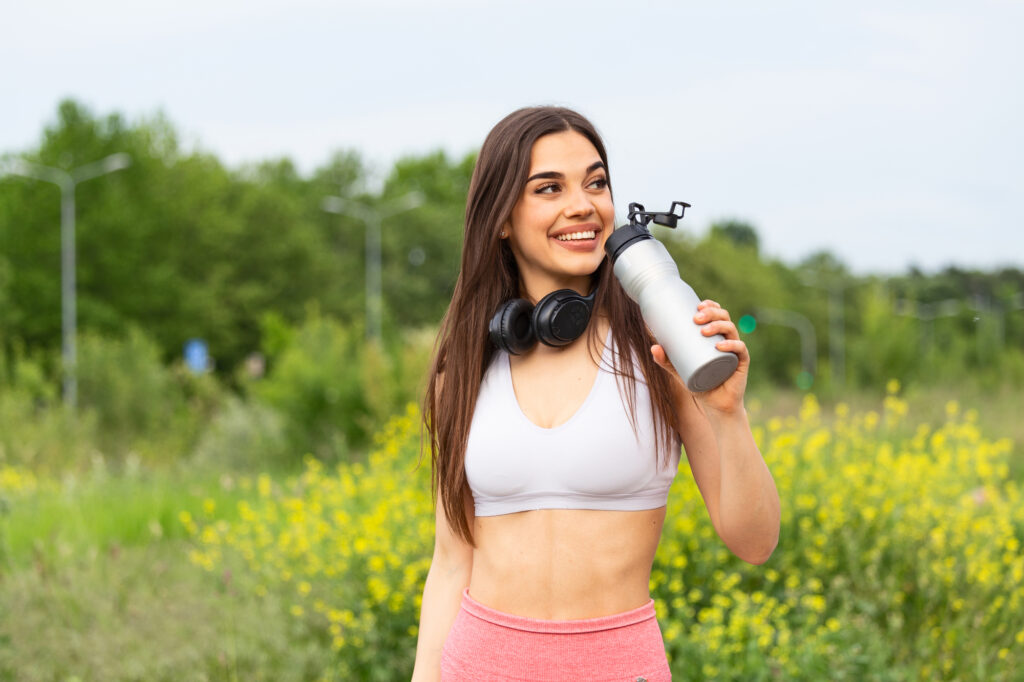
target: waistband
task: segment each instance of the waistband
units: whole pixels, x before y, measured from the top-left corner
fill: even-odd
[[[646,604],[635,609],[612,615],[586,619],[564,620],[552,620],[536,619],[510,614],[490,608],[470,598],[468,586],[463,592],[461,608],[471,615],[495,625],[528,632],[566,634],[595,632],[630,626],[656,618],[654,600],[650,599]]]

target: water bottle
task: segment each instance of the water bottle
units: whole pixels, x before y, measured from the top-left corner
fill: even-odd
[[[649,232],[647,225],[652,221],[656,224],[674,228],[689,204],[675,201],[667,213],[646,212],[641,204],[630,203],[629,223],[614,230],[606,242],[605,250],[613,266],[614,273],[629,296],[639,304],[643,319],[690,391],[695,392],[708,391],[722,384],[738,368],[737,354],[718,350],[715,345],[724,339],[724,335],[703,336],[700,325],[693,321],[700,301],[693,289],[680,278],[678,267],[664,246]]]

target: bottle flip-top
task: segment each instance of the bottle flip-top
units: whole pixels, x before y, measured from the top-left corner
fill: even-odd
[[[738,367],[738,358],[736,354],[719,350],[714,346],[725,338],[720,334],[703,336],[700,325],[692,321],[701,300],[690,286],[680,278],[678,267],[664,246],[648,230],[649,223],[675,228],[689,204],[675,200],[668,212],[647,212],[642,204],[630,203],[628,217],[629,223],[618,228],[610,235],[604,248],[613,265],[613,271],[628,295],[638,303],[645,322],[690,390],[696,392],[708,391],[722,384]]]

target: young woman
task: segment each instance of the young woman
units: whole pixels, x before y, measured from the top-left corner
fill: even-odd
[[[739,355],[739,368],[721,387],[691,395],[645,326],[638,309],[616,281],[602,248],[615,226],[608,162],[602,141],[589,121],[569,109],[542,107],[513,111],[490,132],[479,154],[468,194],[461,271],[442,327],[426,393],[424,414],[431,447],[436,502],[436,542],[423,594],[414,680],[667,680],[671,679],[649,589],[650,573],[665,516],[668,489],[676,473],[682,443],[715,530],[732,552],[750,563],[765,562],[777,544],[780,503],[774,482],[753,440],[742,402],[750,356],[727,312],[713,301],[702,301],[697,311],[685,310],[707,335],[724,334],[717,348]],[[593,297],[591,314],[580,337],[559,347],[539,343],[514,355],[497,348],[489,335],[492,319],[509,300],[527,299],[526,308],[562,288]],[[528,314],[516,323],[496,321],[511,336],[528,331]]]

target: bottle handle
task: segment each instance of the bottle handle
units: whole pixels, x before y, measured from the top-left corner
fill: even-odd
[[[629,211],[627,217],[632,225],[646,228],[653,220],[655,224],[675,229],[679,220],[683,218],[686,209],[692,205],[681,201],[673,201],[668,212],[648,212],[642,204],[635,202],[629,204]]]

